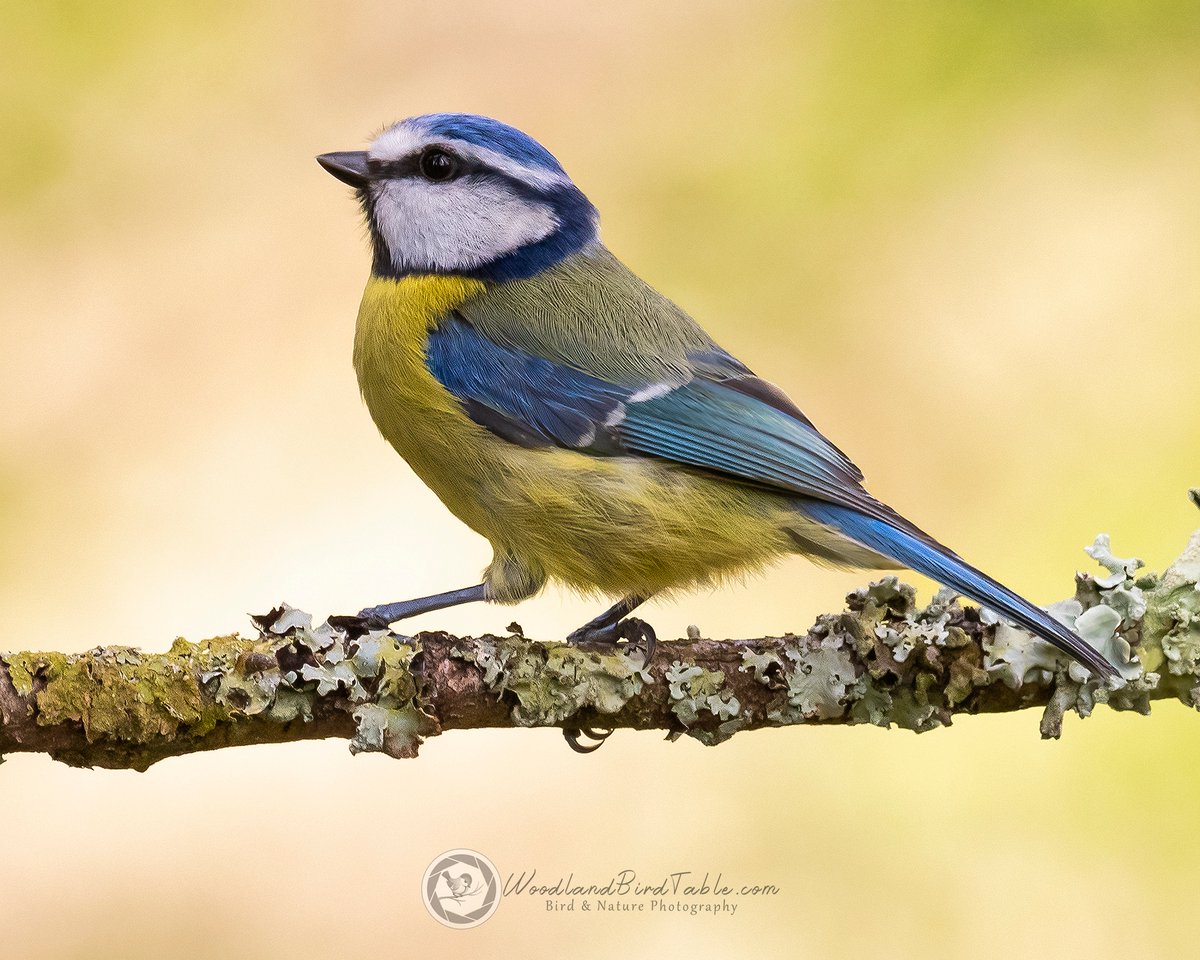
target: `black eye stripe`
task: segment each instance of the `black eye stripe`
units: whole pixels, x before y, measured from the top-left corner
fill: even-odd
[[[417,177],[424,179],[421,169],[421,161],[426,151],[423,150],[395,160],[382,161],[370,158],[367,165],[370,173],[375,178],[395,179]],[[473,174],[492,173],[491,169],[483,164],[455,153],[448,148],[437,148],[442,152],[453,158],[457,165],[456,176],[460,177]]]
[[[369,159],[367,164],[369,173],[375,178],[401,178],[419,175],[419,153],[396,160],[382,161],[375,159]]]
[[[496,169],[478,160],[461,155],[451,148],[438,146],[437,148],[453,156],[459,165],[454,180],[460,180],[472,178],[485,179],[503,184],[516,195],[531,202],[552,203],[554,197],[560,194],[563,188],[543,188],[535,186],[513,175]],[[370,158],[367,163],[369,173],[373,179],[419,179],[424,182],[428,182],[421,172],[420,161],[426,148],[395,160],[382,161]]]

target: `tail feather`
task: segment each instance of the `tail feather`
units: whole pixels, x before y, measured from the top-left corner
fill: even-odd
[[[1065,652],[1099,677],[1106,678],[1116,676],[1116,671],[1100,652],[1043,610],[970,565],[899,516],[884,508],[880,513],[892,514],[893,522],[865,514],[844,506],[816,500],[804,500],[796,504],[802,512],[860,544],[915,570],[989,608]]]

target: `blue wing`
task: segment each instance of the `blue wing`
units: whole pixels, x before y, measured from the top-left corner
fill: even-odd
[[[451,314],[430,334],[427,350],[427,367],[475,420],[502,437],[527,446],[554,445],[604,455],[647,455],[808,496],[862,508],[875,503],[860,486],[862,474],[841,451],[823,437],[785,396],[721,350],[708,350],[695,357],[693,379],[619,385],[519,349],[494,343],[459,315]]]
[[[792,495],[798,511],[863,545],[951,587],[1005,615],[1068,653],[1104,677],[1114,672],[1099,653],[1043,611],[972,566],[864,491],[861,472],[775,387],[759,379],[732,357],[715,347],[691,356],[692,374],[658,382],[617,384],[518,348],[495,343],[459,315],[451,313],[430,335],[427,348],[427,367],[474,420],[505,439],[526,446],[557,446],[602,455],[638,455],[658,457],[741,481],[765,485]]]
[[[631,391],[524,351],[496,344],[456,314],[449,315],[429,336],[425,361],[431,373],[456,397],[473,419],[504,438],[526,446],[553,445],[582,449],[593,445],[603,424],[619,409]]]

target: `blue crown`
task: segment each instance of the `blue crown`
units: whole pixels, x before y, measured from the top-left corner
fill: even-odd
[[[459,113],[439,113],[415,117],[408,121],[432,134],[458,140],[497,152],[527,166],[539,167],[558,173],[565,174],[564,169],[554,156],[533,138],[516,128],[496,120],[478,115]]]

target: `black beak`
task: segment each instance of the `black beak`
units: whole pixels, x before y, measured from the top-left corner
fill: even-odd
[[[329,153],[318,156],[316,160],[326,171],[339,180],[357,189],[364,187],[370,179],[367,163],[367,153],[363,151],[345,151]]]

